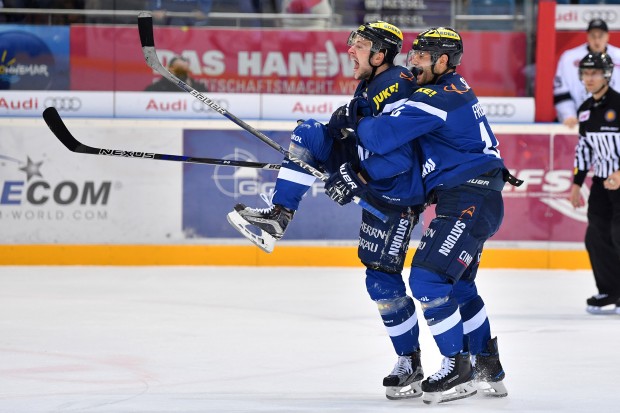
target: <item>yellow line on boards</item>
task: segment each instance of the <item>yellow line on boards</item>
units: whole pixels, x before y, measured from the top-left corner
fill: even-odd
[[[267,254],[253,246],[227,245],[49,245],[0,245],[0,265],[168,265],[209,265],[278,266],[356,267],[361,265],[357,257],[357,248],[353,246],[304,246],[278,245],[272,254]],[[590,269],[590,264],[585,250],[486,249],[482,254],[481,268],[564,269]],[[410,265],[414,249],[410,249],[405,268]]]

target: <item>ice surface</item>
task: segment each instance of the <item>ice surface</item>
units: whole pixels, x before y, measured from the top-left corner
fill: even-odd
[[[363,268],[171,267],[0,267],[0,413],[77,412],[373,412],[411,412],[420,409],[461,412],[583,412],[616,411],[620,403],[620,316],[595,316],[585,313],[585,299],[596,292],[591,274],[587,271],[481,270],[477,283],[486,304],[493,332],[497,335],[509,393],[508,399],[471,398],[435,407],[424,406],[420,400],[392,401],[385,399],[382,378],[391,371],[396,358],[374,304],[366,296]],[[427,376],[439,369],[441,357],[420,315],[423,365]]]

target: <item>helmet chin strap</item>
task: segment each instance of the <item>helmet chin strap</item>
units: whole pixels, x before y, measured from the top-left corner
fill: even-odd
[[[436,72],[435,74],[435,66],[437,62],[438,58],[437,59],[433,59],[430,67],[431,69],[431,73],[433,74],[432,83],[435,84],[439,78],[450,70],[450,67],[447,66],[445,70],[441,73],[437,74]]]
[[[371,74],[367,80],[368,83],[370,83],[374,78],[376,74],[377,69],[385,63],[385,58],[384,61],[378,66],[373,65],[371,60],[376,52],[371,52],[369,56],[368,61],[369,65],[372,67],[372,71]],[[384,55],[385,57],[385,52]]]

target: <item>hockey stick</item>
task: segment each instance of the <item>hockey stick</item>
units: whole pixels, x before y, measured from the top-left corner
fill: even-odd
[[[98,155],[160,160],[175,161],[179,162],[205,164],[238,167],[245,167],[261,169],[277,170],[280,169],[280,164],[261,163],[255,162],[194,157],[133,151],[129,151],[117,149],[107,149],[91,147],[80,142],[73,136],[64,123],[55,107],[49,107],[43,111],[43,117],[49,128],[56,137],[72,152]]]
[[[298,158],[294,156],[287,150],[261,132],[251,126],[228,111],[175,76],[162,66],[157,56],[154,41],[153,22],[150,12],[144,11],[139,13],[138,18],[138,25],[140,38],[143,52],[147,65],[183,90],[202,102],[234,123],[255,136],[268,145],[282,154],[292,162],[322,181],[324,182],[328,179],[327,175]],[[364,200],[358,197],[354,197],[353,201],[358,204],[381,220],[386,222],[387,218],[384,214]]]

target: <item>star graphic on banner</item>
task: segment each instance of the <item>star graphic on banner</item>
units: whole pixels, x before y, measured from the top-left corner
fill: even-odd
[[[32,161],[28,156],[27,158],[27,162],[26,166],[19,168],[20,170],[24,171],[27,175],[27,181],[28,181],[33,177],[35,176],[42,177],[42,175],[40,172],[40,168],[43,162],[44,161],[38,162],[32,162]]]

